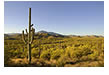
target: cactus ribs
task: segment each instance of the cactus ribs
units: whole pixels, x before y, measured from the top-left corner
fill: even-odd
[[[33,24],[31,24],[31,8],[29,8],[29,30],[28,32],[26,28],[25,30],[26,32],[26,36],[24,33],[24,29],[22,32],[22,39],[25,44],[26,46],[27,44],[28,54],[28,60],[30,65],[31,63],[31,45],[34,39],[35,29],[33,28]]]

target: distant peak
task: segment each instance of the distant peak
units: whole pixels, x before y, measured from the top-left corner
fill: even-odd
[[[49,33],[47,31],[41,30],[41,31],[36,32],[38,33]]]

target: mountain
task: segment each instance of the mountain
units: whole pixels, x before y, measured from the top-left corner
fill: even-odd
[[[64,35],[57,33],[53,32],[49,32],[42,30],[40,31],[39,31],[35,33],[35,37],[39,38],[43,38],[44,36],[44,38],[53,37],[102,37],[104,36],[92,35],[87,35],[83,36],[75,35]],[[8,34],[4,34],[5,39],[6,38],[10,38],[12,39],[15,38],[13,39],[17,38],[21,39],[22,34],[20,33],[6,33]]]
[[[55,37],[65,37],[65,36],[57,33],[44,31],[45,30],[41,30],[41,31],[35,33],[35,37],[38,38],[42,38]],[[6,33],[8,34],[4,34],[5,39],[21,39],[22,34],[20,33]]]
[[[43,30],[36,32],[36,34],[39,33],[49,33],[46,31]]]
[[[44,31],[45,30],[41,30],[41,31],[35,33],[35,36],[38,38],[47,38],[60,37],[65,37],[65,36],[57,33]]]
[[[56,36],[64,36],[64,35],[57,33],[53,32],[49,32],[42,30],[38,32],[35,34],[47,33],[45,34]]]

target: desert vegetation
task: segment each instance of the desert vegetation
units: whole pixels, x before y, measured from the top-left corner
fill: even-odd
[[[31,45],[31,64],[28,64],[28,59],[27,61],[28,56],[28,52],[27,47],[23,42],[21,38],[22,37],[21,34],[5,35],[4,46],[4,66],[7,67],[42,67],[103,67],[104,65],[104,37],[100,36],[66,36],[58,35],[53,35],[46,33],[39,33],[35,34],[33,43]]]

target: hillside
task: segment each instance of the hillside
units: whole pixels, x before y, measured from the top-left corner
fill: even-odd
[[[17,33],[18,34],[5,34],[4,41],[4,55],[5,59],[4,62],[5,62],[4,66],[7,67],[11,66],[16,67],[16,66],[21,67],[19,66],[28,67],[49,67],[47,66],[52,67],[103,67],[104,65],[104,37],[102,36],[85,36],[67,35],[69,36],[59,34],[52,32],[40,31],[36,33],[35,34],[35,40],[33,41],[32,48],[32,62],[29,66],[28,63],[27,57],[28,50],[27,52],[27,47],[24,43],[21,38],[22,38],[21,34]]]

